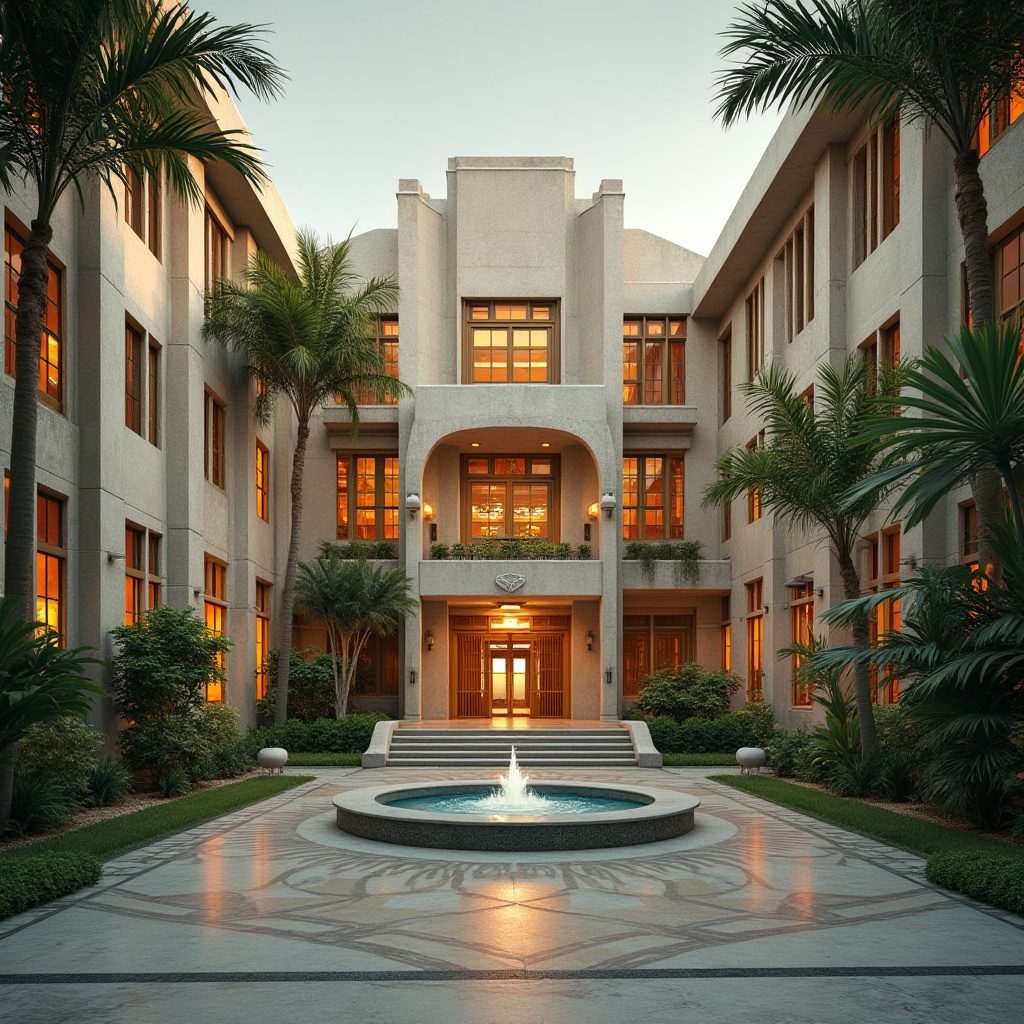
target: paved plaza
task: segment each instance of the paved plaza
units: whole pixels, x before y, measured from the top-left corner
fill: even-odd
[[[622,850],[516,855],[415,850],[348,838],[334,826],[330,798],[348,787],[469,777],[472,772],[310,768],[318,779],[285,794],[108,862],[99,885],[0,924],[0,999],[4,1019],[52,1024],[307,1021],[498,1024],[502,1022],[760,1022],[992,1022],[1018,1019],[1024,1000],[1024,920],[937,890],[924,881],[922,859],[709,782],[710,769],[536,771],[536,777],[637,784],[687,791],[701,799],[695,831],[677,840]]]

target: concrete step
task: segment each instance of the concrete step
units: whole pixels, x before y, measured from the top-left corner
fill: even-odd
[[[454,762],[458,761],[483,759],[492,760],[508,765],[509,759],[500,751],[495,752],[481,751],[454,751],[441,749],[437,750],[405,751],[391,751],[388,759],[394,761],[416,759],[425,757],[435,759],[447,758]],[[562,760],[566,759],[583,758],[606,760],[633,756],[632,749],[605,750],[581,749],[583,750],[550,750],[538,751],[530,755],[517,756],[517,761],[524,764],[539,757]]]
[[[471,759],[455,762],[448,758],[438,759],[423,757],[406,760],[393,760],[389,757],[387,763],[387,767],[456,768],[485,768],[499,770],[508,768],[507,761],[500,759]],[[588,758],[578,758],[559,760],[553,760],[539,757],[518,762],[522,768],[555,768],[576,767],[597,768],[620,767],[636,767],[635,758],[627,757],[600,760]]]

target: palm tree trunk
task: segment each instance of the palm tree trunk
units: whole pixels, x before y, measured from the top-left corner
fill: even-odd
[[[0,831],[4,827],[10,816],[12,800],[14,767],[16,754],[16,744],[11,744],[0,750]]]
[[[30,622],[36,618],[33,584],[37,527],[36,520],[36,462],[40,347],[44,318],[49,271],[47,258],[52,232],[50,224],[35,220],[22,253],[15,332],[16,346],[15,389],[13,405],[5,567],[5,594],[19,596],[21,601],[15,614]]]
[[[954,163],[957,213],[965,248],[965,263],[972,327],[976,330],[995,318],[993,271],[988,249],[987,204],[979,171],[979,159],[976,149],[955,154]],[[995,582],[1002,582],[1002,568],[992,550],[989,538],[1002,515],[1002,490],[999,475],[993,470],[983,470],[972,480],[972,491],[978,516],[979,544],[979,557],[982,567]]]
[[[855,692],[861,740],[862,751],[865,756],[876,746],[877,734],[872,705],[870,672],[867,665],[857,664],[854,669]],[[846,551],[837,552],[845,599],[854,599],[861,597],[861,590],[859,576],[850,553]],[[852,627],[853,646],[862,649],[870,649],[870,625],[866,616],[856,620]]]
[[[345,671],[342,676],[341,689],[338,695],[337,714],[337,719],[344,719],[348,712],[348,701],[353,680],[358,670],[359,660],[363,648],[370,634],[364,632],[360,636],[359,632],[352,638],[352,651],[350,659]]]
[[[282,633],[279,660],[275,716],[275,724],[282,724],[286,721],[292,640],[292,625],[302,510],[302,489],[305,454],[309,431],[308,421],[300,421],[294,453],[291,483],[291,530],[282,604]]]

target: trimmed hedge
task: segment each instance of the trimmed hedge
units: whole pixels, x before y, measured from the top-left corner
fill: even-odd
[[[296,766],[327,767],[334,766],[355,767],[362,767],[362,753],[320,753],[302,752],[292,753],[290,750],[287,764],[290,768]]]
[[[717,753],[730,750],[734,751],[744,746],[763,746],[771,734],[770,709],[763,711],[740,710],[714,719],[691,718],[678,722],[668,716],[660,716],[647,721],[654,745],[661,753]]]
[[[377,722],[389,720],[389,716],[380,712],[360,712],[351,714],[343,719],[320,718],[313,721],[289,720],[282,725],[255,730],[246,738],[260,747],[273,746],[306,753],[362,753],[368,746]]]
[[[715,752],[711,753],[663,753],[663,763],[665,767],[738,767],[734,753],[726,752]]]
[[[949,851],[936,854],[927,863],[925,873],[930,882],[988,904],[1024,916],[1024,852],[1004,855],[986,852]]]
[[[93,884],[100,878],[102,871],[99,859],[92,854],[63,852],[49,852],[40,854],[16,854],[0,858],[0,919],[34,908],[71,893],[84,886]]]

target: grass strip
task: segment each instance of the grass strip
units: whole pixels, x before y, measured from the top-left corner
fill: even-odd
[[[362,753],[289,753],[287,763],[289,767],[323,767],[334,766],[361,767]]]
[[[701,766],[724,767],[738,767],[734,753],[663,753],[663,763],[665,767],[694,767]]]
[[[815,789],[796,785],[776,778],[759,776],[715,775],[713,780],[811,816],[843,827],[905,850],[927,857],[940,853],[956,851],[1017,856],[1024,870],[1024,851],[995,839],[957,830],[940,824],[896,812],[854,799],[841,797]]]
[[[255,803],[312,780],[312,776],[281,775],[255,778],[192,794],[173,801],[140,810],[17,848],[0,855],[4,858],[29,858],[56,852],[91,855],[102,861]]]

